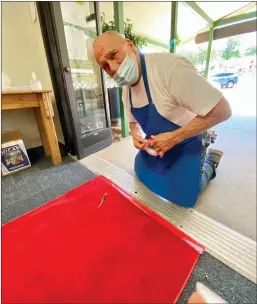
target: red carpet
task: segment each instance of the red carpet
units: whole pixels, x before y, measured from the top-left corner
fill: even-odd
[[[143,206],[104,177],[98,177],[43,206],[7,224],[2,227],[2,303],[145,303],[174,303],[182,291],[203,249],[191,239],[159,216]],[[98,207],[105,192],[107,196],[100,209]]]

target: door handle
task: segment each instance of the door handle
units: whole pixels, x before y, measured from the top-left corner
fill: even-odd
[[[64,71],[68,73],[70,73],[70,68],[68,67],[64,67]]]

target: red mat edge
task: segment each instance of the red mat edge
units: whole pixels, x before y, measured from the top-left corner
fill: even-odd
[[[184,283],[175,300],[174,303],[177,303],[184,289],[187,284],[199,258],[200,255],[205,251],[205,247],[197,242],[182,231],[180,230],[172,224],[148,207],[136,199],[119,186],[114,183],[103,176],[99,175],[99,179],[102,179],[106,181],[114,187],[125,196],[127,196],[131,202],[149,216],[153,218],[162,225],[170,231],[177,237],[181,239],[200,254],[193,264]]]
[[[176,304],[189,280],[190,277],[198,261],[200,255],[205,251],[205,247],[197,242],[182,231],[173,225],[164,218],[136,199],[131,195],[119,186],[108,179],[102,175],[100,175],[72,189],[65,193],[46,203],[45,204],[25,213],[10,221],[1,226],[2,228],[11,223],[16,221],[20,219],[24,216],[35,212],[39,209],[50,205],[55,203],[55,201],[64,196],[69,192],[72,192],[82,187],[89,182],[93,180],[102,180],[106,182],[111,186],[115,188],[123,195],[127,197],[130,201],[132,203],[146,214],[151,217],[158,221],[159,223],[165,227],[177,237],[181,239],[185,242],[196,251],[200,254],[195,261],[182,287],[175,300]]]
[[[46,207],[55,203],[55,201],[62,197],[66,195],[67,193],[72,192],[78,189],[83,187],[83,186],[89,182],[90,182],[95,179],[99,179],[99,177],[103,177],[109,181],[108,179],[101,175],[100,175],[93,178],[79,185],[64,193],[51,200],[47,202],[43,203],[43,205],[37,207],[17,217],[2,225],[1,227],[3,227],[14,222],[14,221],[18,220],[23,217],[23,216],[28,215],[37,211],[38,211],[38,209]]]
[[[173,225],[154,211],[149,208],[139,201],[134,197],[127,192],[122,188],[113,182],[102,175],[100,175],[76,187],[46,203],[32,210],[27,212],[8,222],[2,225],[2,228],[18,220],[24,216],[38,211],[38,209],[43,208],[55,203],[55,201],[64,196],[69,192],[72,192],[81,188],[86,184],[94,180],[102,180],[106,182],[111,186],[116,188],[121,194],[127,197],[130,201],[132,203],[146,214],[157,220],[160,224],[164,226],[168,229],[177,237],[184,241],[190,246],[196,250],[200,255],[205,251],[205,247],[197,242],[196,241]]]
[[[137,207],[143,211],[143,212],[152,217],[168,229],[177,237],[181,239],[187,243],[190,246],[195,249],[198,253],[202,254],[205,250],[205,247],[197,242],[185,233],[184,232],[180,230],[171,223],[154,211],[139,201],[119,186],[114,183],[105,177],[100,175],[99,178],[104,180],[114,187],[116,187],[118,191],[122,193],[123,195],[128,197],[131,202]]]

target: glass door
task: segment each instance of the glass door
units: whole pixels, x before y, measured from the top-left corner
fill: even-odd
[[[112,140],[110,118],[106,89],[105,90],[103,74],[99,67],[94,60],[93,51],[93,43],[96,37],[100,32],[100,25],[98,4],[95,2],[78,2],[49,2],[45,6],[43,2],[39,7],[45,20],[45,24],[41,21],[42,26],[48,28],[47,32],[48,42],[55,45],[56,50],[49,50],[53,58],[53,63],[56,67],[54,71],[56,75],[58,90],[63,88],[66,92],[65,96],[65,110],[70,112],[69,121],[64,117],[66,124],[69,124],[72,129],[71,133],[74,138],[70,138],[70,142],[73,142],[78,158],[82,158],[99,150],[111,144]],[[52,34],[49,24],[50,20],[55,34]],[[58,59],[58,64],[56,63],[55,52]],[[59,71],[62,77],[58,77]]]

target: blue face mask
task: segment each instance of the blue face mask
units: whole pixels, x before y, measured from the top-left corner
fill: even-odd
[[[122,86],[127,85],[131,85],[138,81],[139,75],[138,62],[133,59],[131,59],[127,54],[126,56],[119,67],[116,73],[112,78],[118,85]]]

